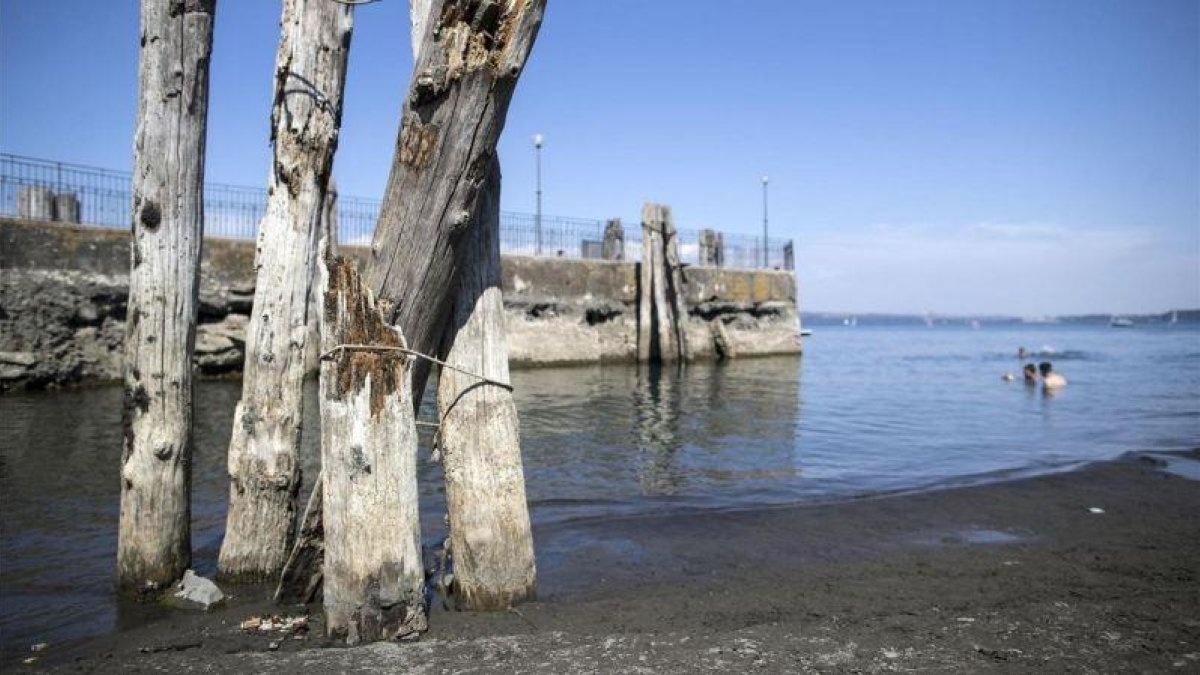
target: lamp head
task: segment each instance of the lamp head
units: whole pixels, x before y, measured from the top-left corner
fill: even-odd
[[[534,135],[532,139],[534,144],[535,148],[541,148],[544,142],[544,138],[542,134],[539,133]]]

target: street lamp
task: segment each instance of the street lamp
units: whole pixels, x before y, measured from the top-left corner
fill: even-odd
[[[765,175],[761,178],[763,193],[763,231],[762,264],[763,268],[769,268],[768,247],[768,189],[769,177]]]
[[[539,133],[534,135],[532,139],[535,148],[536,166],[536,204],[535,227],[536,253],[541,256],[542,250],[542,198],[541,175],[541,149],[544,143],[544,139],[543,135]]]

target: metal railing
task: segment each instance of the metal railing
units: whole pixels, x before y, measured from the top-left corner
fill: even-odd
[[[126,228],[130,223],[132,173],[0,153],[0,215],[60,221],[88,226]],[[601,259],[606,226],[604,220],[542,215],[539,229],[535,214],[502,211],[500,227],[501,250],[504,254]],[[217,183],[204,184],[205,236],[241,239],[255,239],[266,208],[266,189]],[[765,248],[761,237],[723,233],[723,265],[727,267],[791,269],[790,240],[769,239]],[[382,200],[340,195],[338,201],[338,242],[345,245],[370,245]],[[701,231],[682,229],[678,231],[681,261],[691,264],[700,263]],[[623,225],[624,243],[623,260],[641,259],[641,229],[638,223]]]

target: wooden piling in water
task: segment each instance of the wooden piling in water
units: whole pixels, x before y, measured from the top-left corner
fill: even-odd
[[[678,238],[670,208],[660,204],[646,203],[642,210],[643,253],[639,271],[638,330],[638,359],[644,362],[674,362],[685,361],[689,358],[686,327],[687,315],[683,295],[683,279],[678,248]]]

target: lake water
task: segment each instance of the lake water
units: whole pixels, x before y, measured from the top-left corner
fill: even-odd
[[[1061,470],[1132,450],[1173,450],[1200,446],[1200,331],[1195,327],[1118,330],[1105,327],[1040,326],[1003,328],[817,328],[802,358],[777,358],[659,370],[622,366],[525,371],[512,374],[521,415],[528,492],[535,524],[557,523],[560,530],[573,520],[665,509],[708,509],[848,498],[884,492],[926,489]],[[57,642],[120,627],[113,586],[121,431],[118,387],[0,396],[0,649],[10,658],[36,642]],[[197,387],[193,502],[195,567],[203,573],[213,573],[224,522],[227,487],[224,458],[239,382],[201,382]],[[1005,371],[1019,375],[1018,346],[1042,349],[1071,383],[1054,397],[1000,378]],[[440,467],[428,462],[428,437],[421,451],[424,534],[431,543],[444,535]],[[315,428],[305,438],[305,476],[316,476]]]

